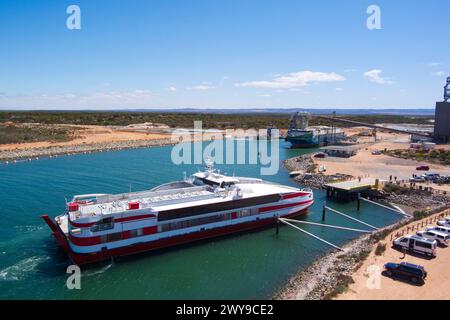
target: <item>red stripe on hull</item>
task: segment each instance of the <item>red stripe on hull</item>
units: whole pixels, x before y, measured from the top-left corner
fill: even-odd
[[[288,199],[299,197],[307,196],[311,194],[312,193],[306,192],[296,192],[294,193],[286,194],[282,196],[282,198],[283,200]]]
[[[104,235],[104,241],[102,241],[102,236],[84,237],[77,237],[70,234],[68,237],[71,243],[77,246],[89,246],[98,245],[104,243],[104,244],[122,240],[131,238],[131,234],[130,231],[124,231],[119,233],[119,237],[116,233],[112,234],[108,234]],[[143,235],[150,235],[156,233],[158,229],[157,226],[152,226],[148,227],[141,228]]]
[[[277,219],[276,217],[266,219],[253,221],[245,223],[207,230],[195,232],[188,234],[181,235],[144,243],[140,243],[124,247],[102,251],[92,254],[78,254],[72,251],[67,243],[67,239],[62,232],[54,232],[53,234],[61,246],[67,253],[73,262],[78,265],[86,264],[109,259],[113,257],[123,256],[148,251],[175,246],[196,241],[230,234],[268,226],[275,223]],[[307,213],[308,207],[297,212],[283,216],[287,218],[301,215]]]
[[[85,228],[90,227],[94,225],[95,225],[96,222],[86,223],[80,223],[74,222],[69,220],[70,225],[76,228]]]
[[[126,217],[114,219],[114,222],[120,223],[133,222],[137,221],[138,220],[155,219],[157,215],[151,214],[147,214],[143,215],[139,215]],[[71,221],[70,222],[70,223],[73,227],[78,228],[85,228],[90,227],[96,224],[96,222],[84,223],[79,223]]]
[[[127,217],[114,219],[114,222],[134,222],[137,220],[141,220],[152,219],[156,218],[156,215],[152,214],[149,214],[145,215],[140,215]]]
[[[279,210],[291,207],[293,207],[301,205],[305,205],[305,204],[313,202],[313,200],[309,200],[305,201],[296,203],[290,203],[279,205],[272,206],[261,208],[259,210],[260,214],[262,212],[265,212]]]

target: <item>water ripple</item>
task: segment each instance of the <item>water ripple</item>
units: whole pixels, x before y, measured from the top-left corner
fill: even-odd
[[[0,270],[0,280],[9,281],[17,281],[23,279],[26,275],[32,271],[42,262],[48,259],[50,257],[40,256],[33,256],[22,260],[17,263],[2,270]]]

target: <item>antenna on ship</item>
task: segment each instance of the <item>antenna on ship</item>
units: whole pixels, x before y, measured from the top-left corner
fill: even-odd
[[[206,157],[204,161],[205,161],[205,171],[209,173],[213,171],[214,162],[213,161],[210,157]]]

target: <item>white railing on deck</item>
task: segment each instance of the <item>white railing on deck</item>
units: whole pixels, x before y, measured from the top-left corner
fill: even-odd
[[[152,191],[145,191],[139,192],[125,193],[113,195],[107,195],[96,198],[96,203],[98,204],[112,202],[116,201],[131,200],[136,200],[142,198],[155,198],[164,196],[168,195],[179,194],[184,194],[202,191],[207,191],[205,186],[201,186],[197,187],[192,187],[176,189],[172,190]]]

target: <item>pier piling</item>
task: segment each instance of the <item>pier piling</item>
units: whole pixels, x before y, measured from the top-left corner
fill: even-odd
[[[325,222],[326,218],[326,202],[324,202],[322,210],[322,222]]]

